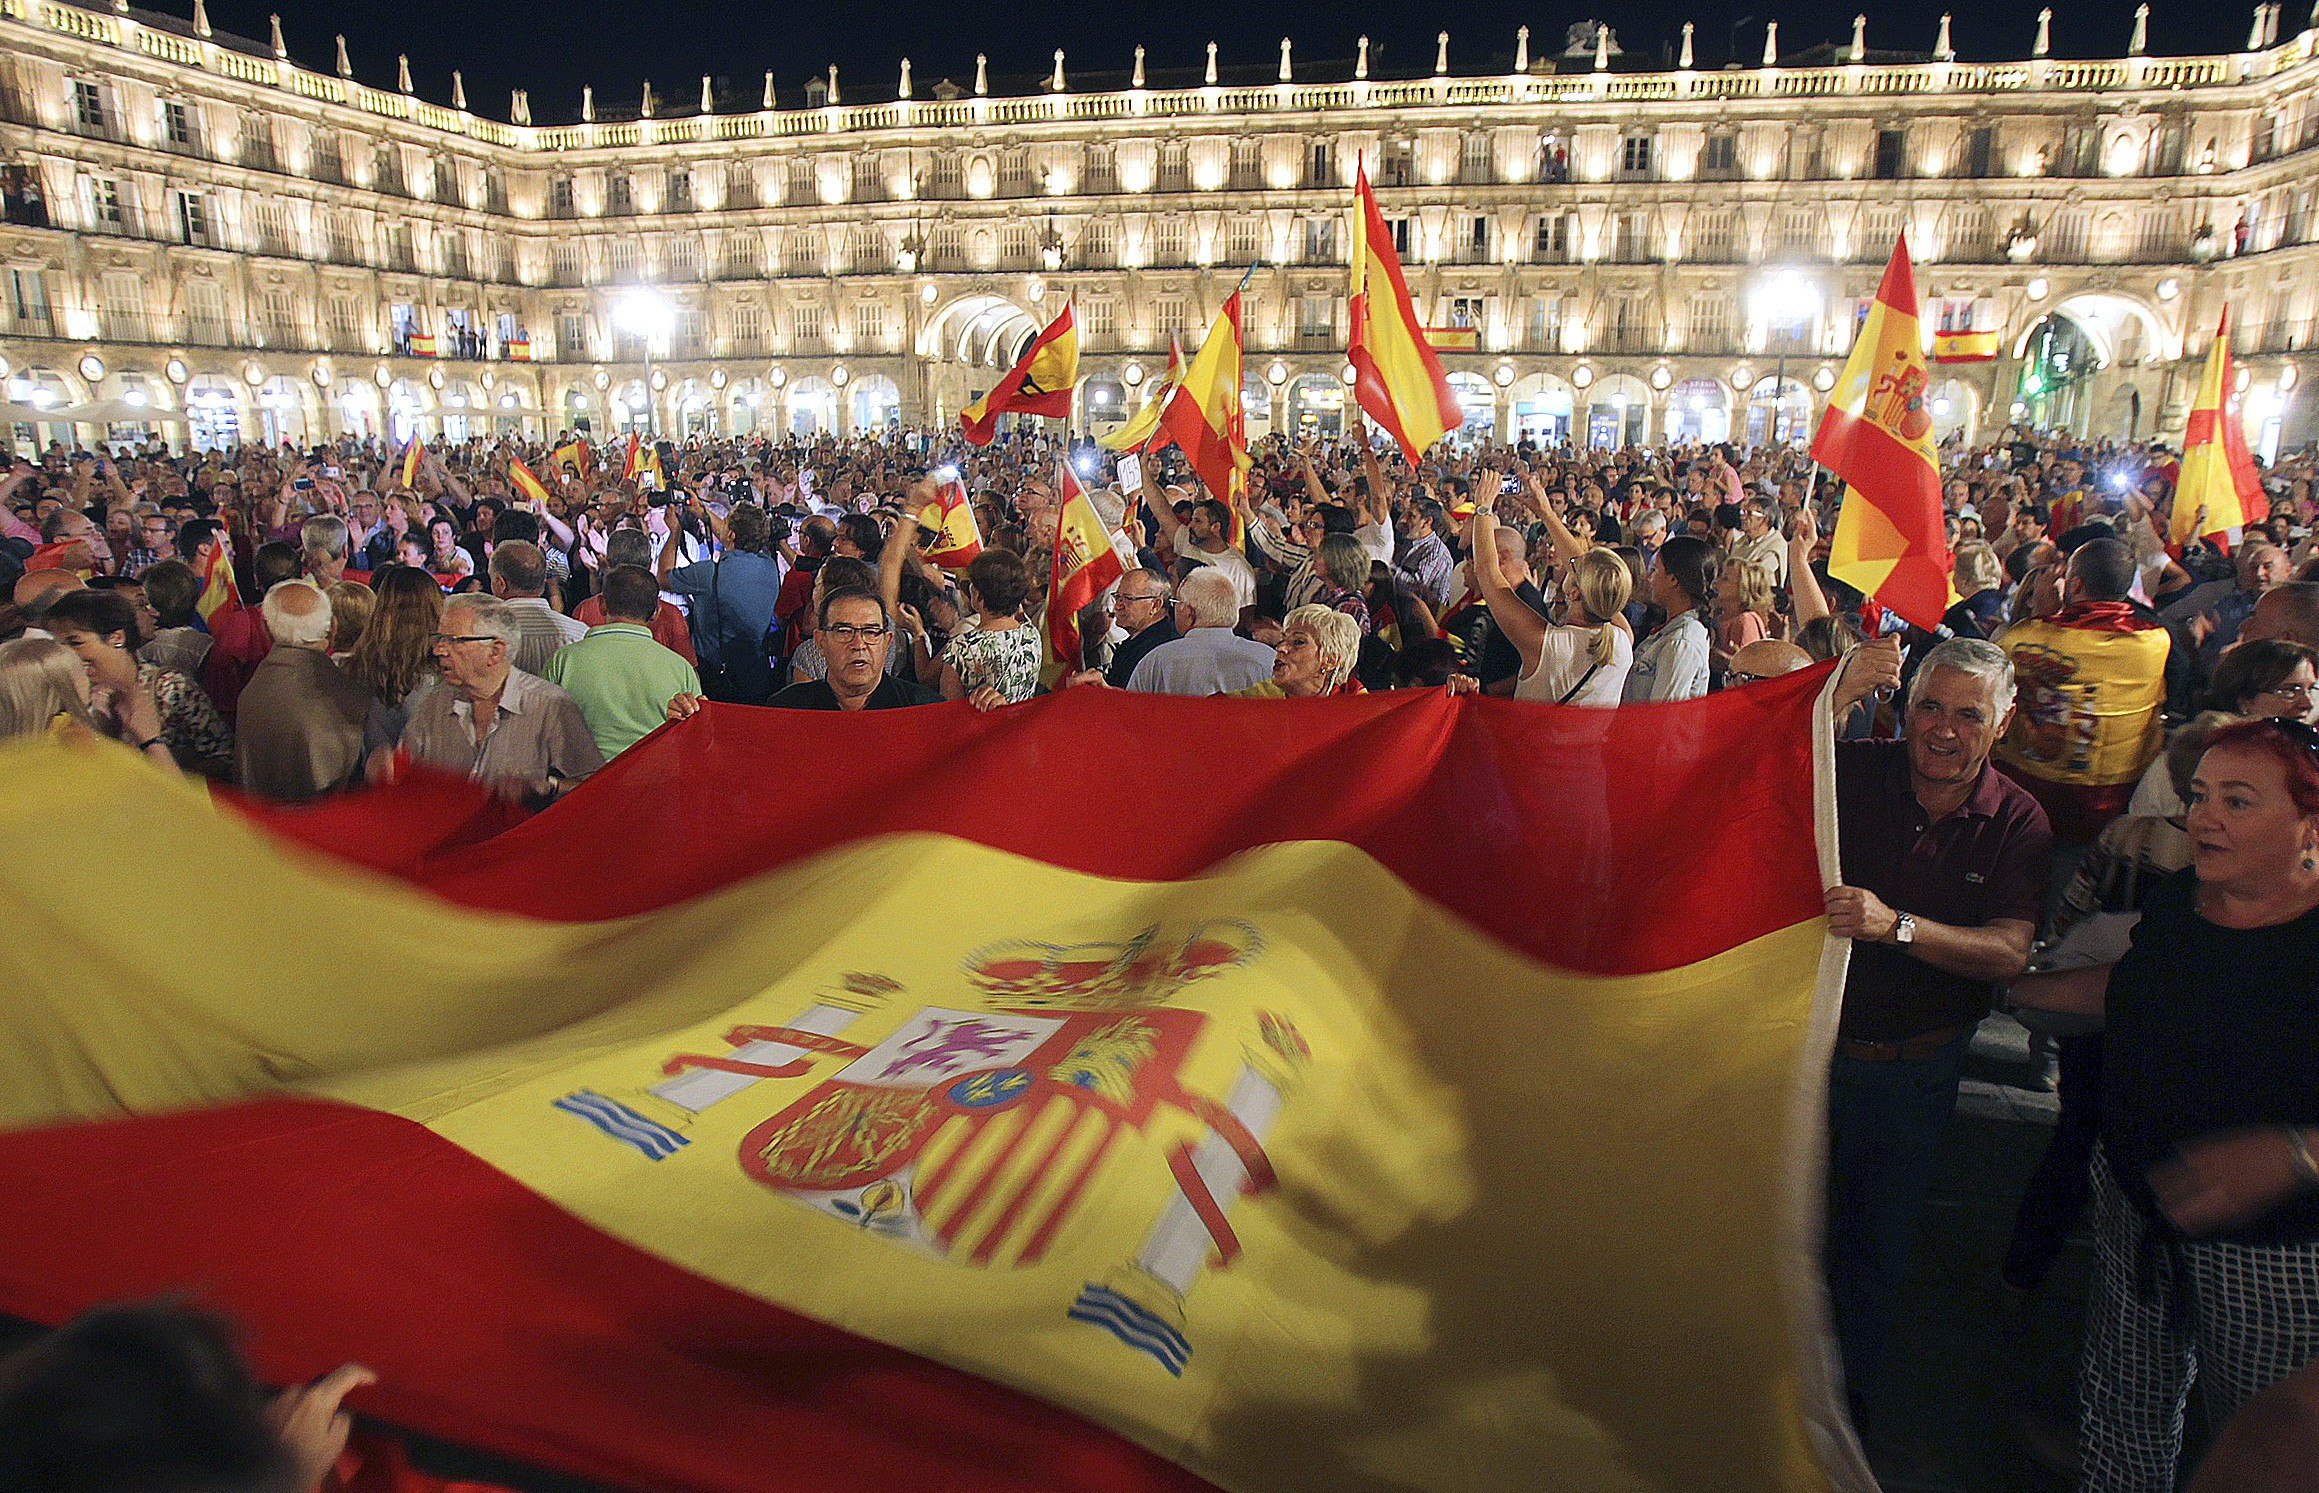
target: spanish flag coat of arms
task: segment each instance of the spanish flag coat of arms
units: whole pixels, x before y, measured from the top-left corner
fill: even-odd
[[[859,715],[719,707],[651,736],[540,816],[514,825],[473,785],[425,776],[296,810],[214,796],[113,746],[0,748],[0,846],[10,936],[0,940],[0,1311],[52,1323],[100,1301],[181,1291],[244,1322],[258,1365],[284,1383],[352,1358],[380,1373],[356,1410],[616,1488],[736,1493],[767,1489],[1187,1490],[1812,1490],[1872,1487],[1843,1419],[1815,1283],[1818,1118],[1844,963],[1819,914],[1833,828],[1824,670],[1686,704],[1591,712],[1414,691],[1321,701],[1196,700],[1079,690],[984,716],[961,704]],[[88,901],[132,856],[137,876],[192,888],[202,867],[236,866],[231,895],[163,899],[121,921]],[[1220,758],[1274,771],[1202,776],[1210,791],[1158,805],[1140,787]],[[836,764],[759,793],[753,763]],[[1133,739],[1151,773],[1117,773],[1116,742]],[[1658,829],[1677,822],[1692,853],[1669,862]]]

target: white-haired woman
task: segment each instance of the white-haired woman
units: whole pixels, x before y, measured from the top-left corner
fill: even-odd
[[[1619,705],[1633,658],[1633,639],[1618,622],[1632,593],[1633,578],[1624,560],[1609,549],[1587,549],[1567,562],[1566,604],[1576,615],[1572,625],[1557,625],[1538,615],[1507,581],[1496,545],[1495,503],[1499,485],[1491,473],[1477,484],[1471,569],[1494,623],[1522,658],[1514,696],[1521,700],[1610,707]]]
[[[1284,621],[1282,638],[1276,649],[1272,679],[1232,692],[1234,698],[1303,698],[1365,692],[1353,673],[1362,634],[1359,622],[1347,614],[1316,602],[1290,611]]]

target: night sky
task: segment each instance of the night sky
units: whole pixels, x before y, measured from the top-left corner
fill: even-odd
[[[1761,59],[1765,19],[1778,19],[1782,54],[1849,39],[1854,3],[1652,0],[1550,12],[1512,0],[1469,0],[1453,6],[1257,6],[1213,0],[1105,0],[1091,4],[739,4],[701,0],[489,0],[482,4],[423,3],[408,10],[337,0],[210,0],[212,23],[220,30],[263,40],[269,12],[279,6],[291,56],[318,71],[332,68],[334,33],[345,32],[357,77],[391,88],[397,52],[409,52],[419,94],[447,103],[452,68],[462,69],[472,107],[505,119],[510,87],[529,87],[538,123],[576,118],[582,84],[594,84],[601,112],[631,112],[647,77],[671,109],[691,109],[704,71],[719,77],[719,111],[755,109],[769,68],[786,107],[802,104],[805,81],[836,63],[847,102],[893,98],[900,58],[910,57],[919,98],[946,75],[970,86],[977,51],[989,53],[994,93],[1020,92],[1046,75],[1060,46],[1073,88],[1123,87],[1134,45],[1146,45],[1152,87],[1198,83],[1207,41],[1218,41],[1227,82],[1271,80],[1282,35],[1293,38],[1299,79],[1346,79],[1359,33],[1372,37],[1372,77],[1430,75],[1437,31],[1450,30],[1453,74],[1510,69],[1517,26],[1530,25],[1534,59],[1559,51],[1570,24],[1602,13],[1635,60],[1671,59],[1684,20],[1696,21],[1696,62],[1702,68]],[[2243,46],[2254,6],[2159,0],[2150,21],[2153,54],[2223,52]],[[1954,46],[1965,60],[2015,59],[2027,55],[2039,0],[1955,4]],[[2131,27],[2131,4],[2055,3],[2054,52],[2062,56],[2121,56]],[[1868,9],[1870,52],[1929,53],[1942,0]],[[2304,25],[2308,0],[2287,0],[2282,35]],[[162,8],[189,15],[192,0],[158,0]]]

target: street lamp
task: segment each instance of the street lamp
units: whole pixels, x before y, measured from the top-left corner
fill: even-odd
[[[638,338],[643,344],[646,388],[650,390],[655,345],[664,342],[674,328],[675,310],[667,296],[659,291],[647,288],[632,291],[622,298],[616,309],[616,319],[622,328]],[[657,404],[648,391],[646,398],[648,434],[657,437]]]
[[[1780,333],[1775,356],[1774,400],[1767,431],[1773,443],[1781,443],[1778,423],[1785,393],[1784,367],[1789,338],[1816,317],[1822,305],[1819,291],[1807,278],[1793,271],[1781,271],[1757,286],[1753,298],[1754,313],[1768,333]]]

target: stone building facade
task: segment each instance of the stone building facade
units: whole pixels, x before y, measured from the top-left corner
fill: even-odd
[[[205,19],[51,0],[0,0],[0,368],[18,441],[155,432],[200,443],[420,429],[430,435],[591,430],[854,432],[951,420],[1069,297],[1083,331],[1082,429],[1120,420],[1158,383],[1173,334],[1192,344],[1246,273],[1250,430],[1335,431],[1342,419],[1350,181],[1365,162],[1476,432],[1589,442],[1799,435],[1809,427],[1897,235],[1906,231],[1932,322],[1995,334],[1995,358],[1936,369],[1939,425],[1975,437],[2018,417],[2097,435],[2179,434],[2214,319],[2232,305],[2251,437],[2262,448],[2312,439],[2319,305],[2319,30],[2282,36],[2278,5],[2258,6],[2245,50],[2211,57],[2149,57],[2135,34],[2113,60],[2056,59],[2041,32],[2020,62],[1957,61],[1946,18],[1907,55],[1838,45],[1732,67],[1637,67],[1602,26],[1461,71],[1446,33],[1432,76],[1372,78],[1366,61],[1299,67],[1288,43],[1250,79],[1209,62],[1162,87],[1134,69],[1085,88],[1066,69],[1009,97],[973,84],[816,80],[802,95],[727,97],[707,78],[698,97],[537,126],[521,93],[507,122],[391,89],[296,64],[282,47],[212,33]]]

